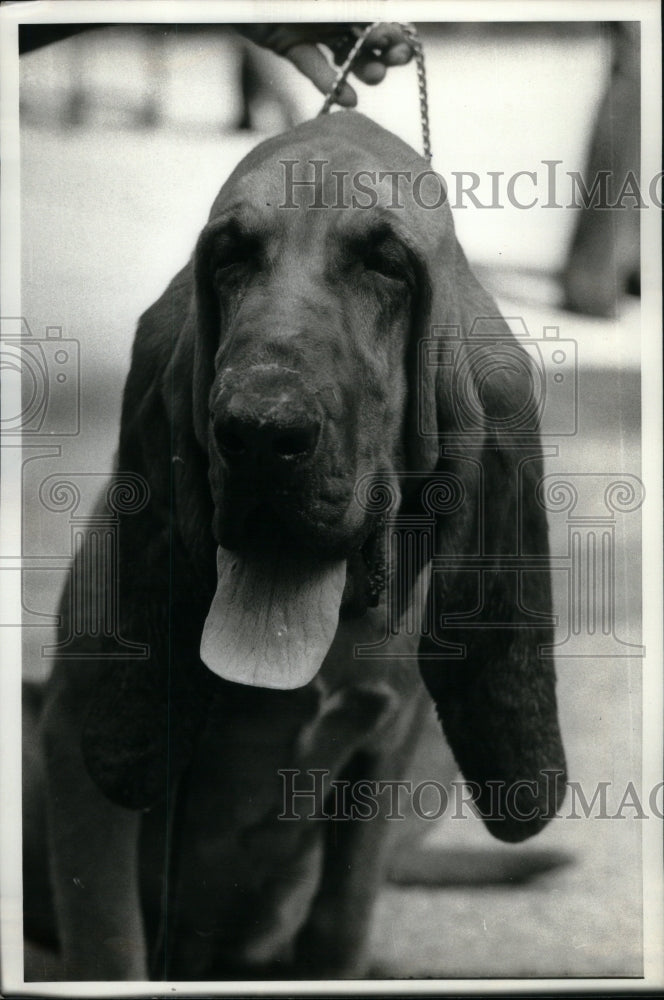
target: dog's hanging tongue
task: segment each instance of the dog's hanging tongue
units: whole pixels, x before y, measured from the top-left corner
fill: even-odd
[[[219,547],[217,553],[217,587],[203,630],[200,653],[202,661],[216,674],[227,680],[252,686],[277,689],[294,689],[307,683],[316,675],[332,643],[339,622],[339,612],[346,576],[346,561],[321,561],[293,551],[286,546],[272,544],[252,553],[239,555]]]

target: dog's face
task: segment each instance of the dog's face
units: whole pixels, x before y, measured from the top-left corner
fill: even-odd
[[[211,484],[215,506],[214,533],[218,544],[241,553],[258,531],[280,537],[320,558],[347,558],[365,542],[374,523],[355,495],[358,479],[389,474],[404,468],[408,340],[416,282],[412,256],[387,212],[368,216],[360,210],[314,211],[302,205],[295,212],[239,203],[209,232],[206,256],[215,293],[219,299],[221,320],[209,401],[208,444]]]
[[[422,262],[405,222],[408,213],[386,207],[394,196],[389,184],[377,192],[369,209],[352,197],[339,201],[338,177],[349,154],[329,145],[313,181],[292,184],[292,176],[311,177],[311,154],[300,153],[295,172],[285,173],[283,152],[248,173],[231,189],[201,237],[196,253],[199,301],[207,319],[197,333],[211,365],[205,426],[200,420],[198,432],[208,452],[210,485],[214,507],[213,533],[219,549],[217,594],[204,638],[204,659],[229,678],[282,687],[273,651],[265,641],[265,668],[257,672],[229,668],[228,659],[214,653],[228,639],[229,608],[241,605],[259,622],[265,604],[265,628],[282,637],[297,633],[297,650],[306,650],[307,668],[293,669],[293,650],[288,648],[288,687],[307,681],[318,668],[335,632],[339,617],[361,614],[379,601],[387,573],[382,522],[365,499],[373,484],[387,481],[399,505],[399,478],[411,462],[409,416],[414,407],[413,346],[414,319],[425,294]],[[281,609],[268,608],[274,593],[280,594]],[[320,636],[311,619],[328,621]],[[236,629],[248,628],[248,616]]]

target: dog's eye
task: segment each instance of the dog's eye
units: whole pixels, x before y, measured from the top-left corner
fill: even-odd
[[[210,259],[210,271],[216,284],[227,281],[240,276],[250,268],[256,268],[259,258],[259,248],[253,240],[222,239],[217,241],[212,251]]]
[[[240,269],[248,267],[249,261],[249,256],[245,250],[238,250],[234,251],[230,251],[224,254],[216,256],[212,263],[212,272],[215,280],[222,280],[237,273]]]
[[[377,274],[382,277],[396,281],[406,282],[408,278],[408,265],[405,255],[400,246],[391,242],[386,242],[365,252],[363,259],[364,270]]]

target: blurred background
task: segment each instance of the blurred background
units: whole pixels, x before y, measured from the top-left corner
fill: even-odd
[[[489,172],[501,174],[500,209],[486,209],[462,197],[452,213],[466,254],[517,333],[541,345],[548,475],[574,484],[577,507],[560,505],[550,514],[556,595],[559,695],[571,776],[590,799],[598,782],[609,782],[608,814],[616,813],[629,781],[640,787],[641,708],[640,439],[640,343],[638,211],[571,208],[569,173],[579,171],[590,188],[598,170],[609,170],[619,187],[627,170],[639,171],[639,25],[584,23],[418,25],[427,59],[434,168],[446,178],[454,207],[457,174],[471,171],[482,178],[477,197],[491,202]],[[136,320],[186,261],[219,187],[243,155],[260,140],[317,114],[323,99],[289,64],[218,26],[106,27],[24,52],[20,60],[23,325],[17,320],[16,349],[33,358],[35,407],[24,433],[24,670],[33,679],[47,674],[57,598],[67,570],[74,524],[86,521],[101,477],[110,470],[116,445],[120,405]],[[510,849],[497,845],[474,818],[409,825],[379,904],[372,942],[376,977],[638,976],[642,973],[641,823],[627,807],[618,820],[560,818],[532,843]],[[393,69],[377,89],[357,85],[360,110],[421,149],[415,68]],[[590,547],[595,530],[610,536],[608,625],[603,629],[576,611],[579,598],[569,539],[575,530]],[[85,473],[92,488],[72,515],[45,507],[39,490],[48,476]],[[455,776],[434,726],[415,767],[420,777]],[[516,190],[524,203],[539,195],[539,205],[525,210],[510,204],[503,185],[520,170],[536,173],[536,190],[526,178]],[[547,376],[552,337],[558,336],[567,359],[563,388]],[[48,978],[49,956],[33,951],[25,978]],[[557,161],[558,207],[547,207],[547,161]],[[626,482],[633,500],[605,502],[615,481]],[[40,397],[39,374],[45,372],[51,395]]]

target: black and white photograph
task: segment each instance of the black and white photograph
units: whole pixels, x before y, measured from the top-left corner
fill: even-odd
[[[2,157],[0,679],[0,948],[2,997],[377,994],[559,993],[577,987],[606,994],[664,987],[662,573],[661,26],[656,0],[362,3],[15,0],[0,7]]]

